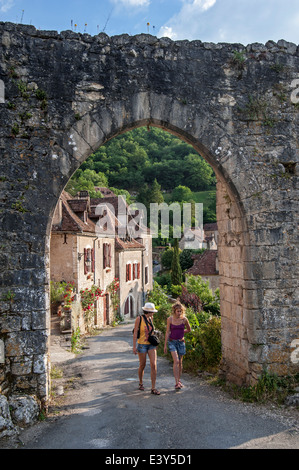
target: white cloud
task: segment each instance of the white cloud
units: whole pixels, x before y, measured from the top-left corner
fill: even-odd
[[[14,0],[0,0],[0,11],[5,13],[6,12],[14,5]]]
[[[203,11],[205,11],[212,7],[216,2],[216,0],[194,0],[193,2],[193,6],[197,8],[197,7]]]
[[[177,34],[173,31],[172,27],[166,26],[164,26],[160,28],[159,35],[161,37],[167,37],[173,40],[176,40],[177,38]]]
[[[209,42],[223,42],[248,44],[255,42],[265,43],[270,39],[276,41],[283,39],[299,44],[299,0],[274,0],[262,2],[257,0],[181,0],[182,4],[179,12],[171,17],[160,29],[158,36],[167,36],[175,40],[187,39],[191,40],[198,39]]]
[[[195,37],[198,30],[198,24],[199,16],[206,12],[216,4],[216,0],[183,0],[183,5],[181,9],[178,14],[174,15],[165,25],[161,27],[158,36],[166,36],[172,39],[190,39]]]
[[[149,6],[150,2],[150,0],[112,0],[114,4],[115,3],[118,6],[122,5],[129,8],[132,7],[145,7]]]

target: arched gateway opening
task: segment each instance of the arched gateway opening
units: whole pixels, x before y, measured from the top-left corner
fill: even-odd
[[[250,325],[251,309],[246,302],[246,282],[245,263],[248,256],[248,230],[241,199],[232,181],[216,163],[216,158],[200,142],[196,141],[192,135],[188,135],[184,130],[176,127],[165,120],[150,119],[149,108],[142,94],[134,97],[134,102],[139,114],[144,119],[121,126],[115,134],[112,129],[108,129],[108,134],[112,139],[123,132],[145,125],[149,128],[154,125],[170,132],[193,146],[211,165],[217,175],[217,218],[219,234],[218,246],[219,256],[220,291],[222,327],[222,347],[223,351],[222,372],[228,380],[240,384],[248,384],[255,380],[261,371],[260,367],[254,368],[248,359],[250,347],[249,337],[254,337],[255,333]],[[88,157],[93,149],[99,148],[105,141],[97,141],[97,131],[92,135],[91,130],[100,129],[96,118],[87,114],[69,130],[68,144],[73,146],[75,154],[82,152],[78,161],[78,168]],[[126,109],[122,109],[122,115],[127,115]],[[100,125],[108,126],[105,122]],[[47,238],[51,235],[47,232]],[[253,284],[250,290],[254,290]],[[47,241],[46,246],[50,246]]]
[[[88,156],[110,139],[125,131],[141,126],[157,126],[172,133],[193,146],[213,168],[217,177],[217,217],[219,233],[219,261],[223,354],[222,371],[227,379],[238,384],[254,383],[264,368],[282,375],[298,370],[298,359],[294,360],[294,343],[298,336],[298,318],[296,308],[296,276],[295,212],[298,151],[297,147],[298,113],[292,102],[282,98],[290,88],[290,81],[299,66],[298,50],[287,43],[274,47],[273,43],[248,46],[181,41],[175,42],[146,35],[131,37],[127,35],[111,38],[103,34],[94,38],[74,33],[37,32],[35,28],[1,24],[1,31],[6,39],[2,43],[1,79],[5,82],[6,102],[1,104],[3,168],[2,184],[6,195],[3,199],[1,243],[6,247],[2,256],[4,268],[1,274],[2,311],[0,339],[4,347],[0,365],[0,391],[8,396],[20,392],[35,395],[41,400],[47,399],[49,368],[48,354],[49,312],[49,245],[52,219],[58,199],[69,178]],[[235,50],[245,59],[241,64]]]

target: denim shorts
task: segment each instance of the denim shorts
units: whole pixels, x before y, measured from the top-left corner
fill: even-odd
[[[137,343],[137,351],[140,353],[146,353],[150,350],[152,349],[156,349],[156,346],[154,346],[150,344],[143,344]]]
[[[185,343],[184,341],[176,340],[169,340],[168,343],[169,351],[172,352],[177,352],[178,354],[178,356],[184,356],[186,353],[186,348]]]

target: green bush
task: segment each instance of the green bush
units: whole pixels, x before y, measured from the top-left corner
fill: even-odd
[[[168,271],[168,273],[159,274],[155,276],[155,281],[162,287],[166,288],[166,292],[171,292],[171,275]]]
[[[211,316],[207,323],[204,323],[200,331],[199,340],[202,346],[203,352],[203,356],[201,360],[201,363],[208,368],[218,366],[220,362],[222,354],[221,347],[221,320],[219,317]]]
[[[64,298],[65,291],[67,284],[66,282],[57,282],[51,281],[50,284],[50,298],[51,304],[56,304],[62,302]]]
[[[161,287],[156,281],[154,281],[153,290],[148,293],[147,300],[150,302],[154,303],[156,308],[158,312],[154,314],[154,318],[153,320],[155,328],[160,331],[165,335],[166,329],[167,318],[171,313],[171,304],[169,303],[165,288]]]
[[[221,318],[213,315],[209,312],[202,311],[196,312],[191,308],[186,308],[186,315],[191,327],[191,332],[185,335],[186,349],[187,354],[184,359],[184,369],[192,372],[198,371],[198,369],[211,370],[217,369],[221,359]],[[163,352],[165,335],[167,322],[167,318],[171,315],[171,304],[168,299],[165,288],[161,287],[157,282],[154,282],[153,290],[148,295],[147,300],[154,303],[158,311],[154,316],[154,321],[155,329],[159,330],[162,334],[162,339],[160,343],[162,347],[159,346],[158,351]]]
[[[189,321],[192,331],[185,336],[186,348],[187,353],[185,362],[188,368],[194,371],[199,369],[212,370],[216,369],[219,365],[221,358],[221,319],[206,312],[201,312],[195,313],[191,308],[186,310],[186,315]]]
[[[216,289],[214,295],[209,286],[209,281],[202,280],[201,276],[197,276],[189,275],[185,283],[187,291],[191,294],[196,294],[201,301],[203,310],[209,312],[214,315],[220,315],[220,300],[219,289]]]
[[[287,377],[280,377],[276,374],[264,370],[255,385],[247,387],[241,387],[233,386],[231,391],[232,391],[235,398],[238,398],[245,402],[257,402],[261,403],[266,402],[274,402],[280,405],[284,403],[287,396],[294,393],[299,383],[299,374],[286,376]]]

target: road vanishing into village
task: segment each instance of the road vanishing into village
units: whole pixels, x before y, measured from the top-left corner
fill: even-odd
[[[106,328],[100,335],[88,338],[83,353],[65,362],[56,365],[64,370],[64,377],[54,382],[56,386],[63,383],[65,392],[48,419],[22,432],[14,446],[19,449],[96,449],[109,450],[131,449],[133,454],[143,449],[157,450],[210,449],[299,449],[299,411],[293,408],[281,409],[268,405],[245,404],[233,399],[220,389],[209,384],[201,377],[194,377],[184,373],[182,381],[185,386],[181,391],[175,391],[171,363],[164,357],[158,357],[158,370],[157,387],[161,392],[161,396],[155,396],[150,393],[150,368],[148,363],[145,370],[145,391],[138,391],[138,357],[132,353],[132,322],[113,328]]]

